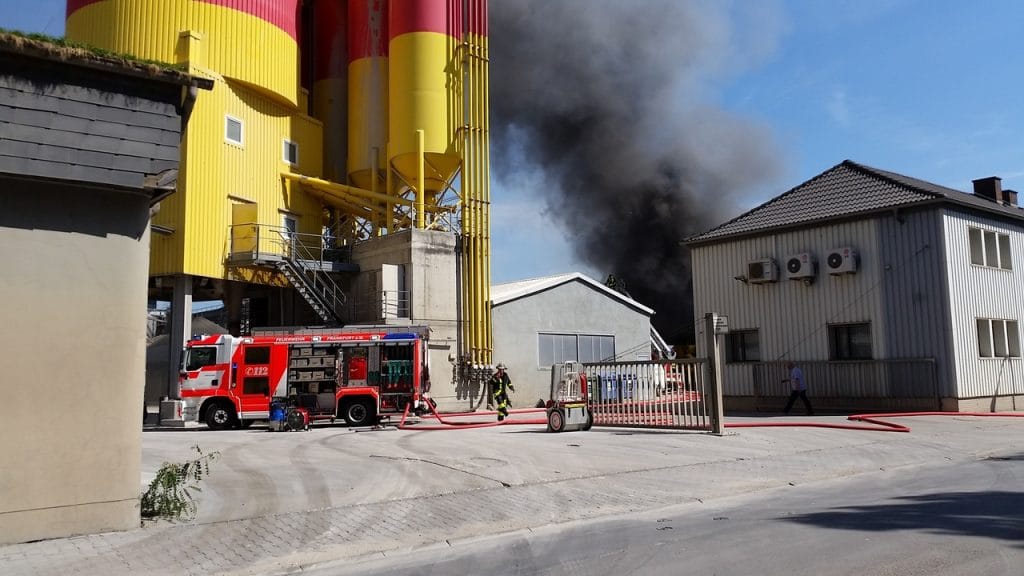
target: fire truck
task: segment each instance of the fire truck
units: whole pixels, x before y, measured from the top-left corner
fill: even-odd
[[[269,419],[271,401],[284,401],[307,410],[313,421],[343,419],[351,426],[373,425],[389,415],[424,409],[429,399],[428,356],[425,336],[414,332],[389,333],[385,331],[368,331],[244,336],[218,335],[195,337],[187,343],[183,356],[180,379],[185,422],[204,422],[212,429],[247,427],[256,421]]]

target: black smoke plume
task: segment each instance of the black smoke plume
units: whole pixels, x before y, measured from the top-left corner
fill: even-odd
[[[751,121],[739,119],[708,103],[707,90],[770,50],[776,33],[770,13],[729,14],[728,3],[681,0],[493,0],[490,4],[490,62],[493,166],[498,181],[508,178],[525,163],[545,176],[544,198],[549,216],[573,234],[570,240],[578,258],[590,266],[623,280],[632,298],[655,309],[654,325],[675,343],[692,339],[694,318],[689,254],[679,242],[736,214],[741,194],[773,177],[778,163],[767,131]],[[736,31],[746,17],[750,30]]]

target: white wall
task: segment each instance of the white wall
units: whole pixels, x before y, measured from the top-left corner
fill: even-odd
[[[873,354],[875,358],[886,358],[887,348],[882,312],[882,290],[878,289],[882,276],[878,246],[876,223],[871,219],[741,239],[692,248],[693,283],[698,356],[706,356],[702,320],[705,313],[714,312],[727,316],[730,330],[759,329],[761,361],[829,360],[828,323],[871,322]],[[724,394],[736,396],[750,396],[755,394],[751,364],[725,364]],[[786,279],[784,266],[788,255],[811,252],[818,260],[818,274],[813,285]],[[859,253],[860,264],[857,274],[832,276],[826,272],[825,258],[830,249],[851,246]],[[763,258],[774,258],[779,266],[779,282],[767,284],[744,283],[734,278],[747,275],[747,262]]]
[[[1021,359],[981,358],[979,354],[976,325],[976,318],[988,318],[1017,320],[1024,327],[1024,236],[1021,227],[978,215],[947,209],[943,215],[949,291],[955,364],[955,389],[952,394],[959,398],[991,397],[995,394],[1024,394],[1024,363]],[[1009,235],[1014,269],[1006,270],[984,267],[971,264],[968,235],[969,226]]]

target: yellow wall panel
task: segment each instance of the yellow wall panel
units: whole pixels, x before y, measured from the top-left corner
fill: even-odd
[[[258,207],[258,223],[277,227],[282,224],[281,210],[288,210],[297,216],[300,232],[319,234],[322,219],[320,204],[303,192],[290,193],[281,176],[281,172],[292,171],[319,177],[322,169],[322,128],[320,123],[244,84],[218,79],[212,91],[201,92],[190,119],[179,180],[178,193],[173,196],[166,214],[162,208],[158,223],[175,229],[175,233],[153,252],[152,274],[186,274],[215,278],[228,277],[224,264],[229,253],[232,205],[240,201],[255,202]],[[226,115],[242,121],[242,145],[231,143],[225,137]],[[283,146],[286,139],[298,144],[298,165],[293,167],[284,160]]]

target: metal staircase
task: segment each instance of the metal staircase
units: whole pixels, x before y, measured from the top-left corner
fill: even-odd
[[[323,322],[330,324],[343,324],[343,319],[341,311],[346,299],[345,295],[337,284],[323,270],[319,270],[314,266],[308,266],[301,260],[287,257],[274,265],[318,315]]]
[[[301,234],[279,227],[254,224],[232,225],[232,245],[227,264],[231,266],[271,266],[281,273],[303,298],[326,325],[344,325],[345,313],[346,296],[332,276],[331,272],[352,271],[351,263],[349,270],[339,270],[337,260],[351,258],[350,249],[324,249],[323,238],[318,235]]]

